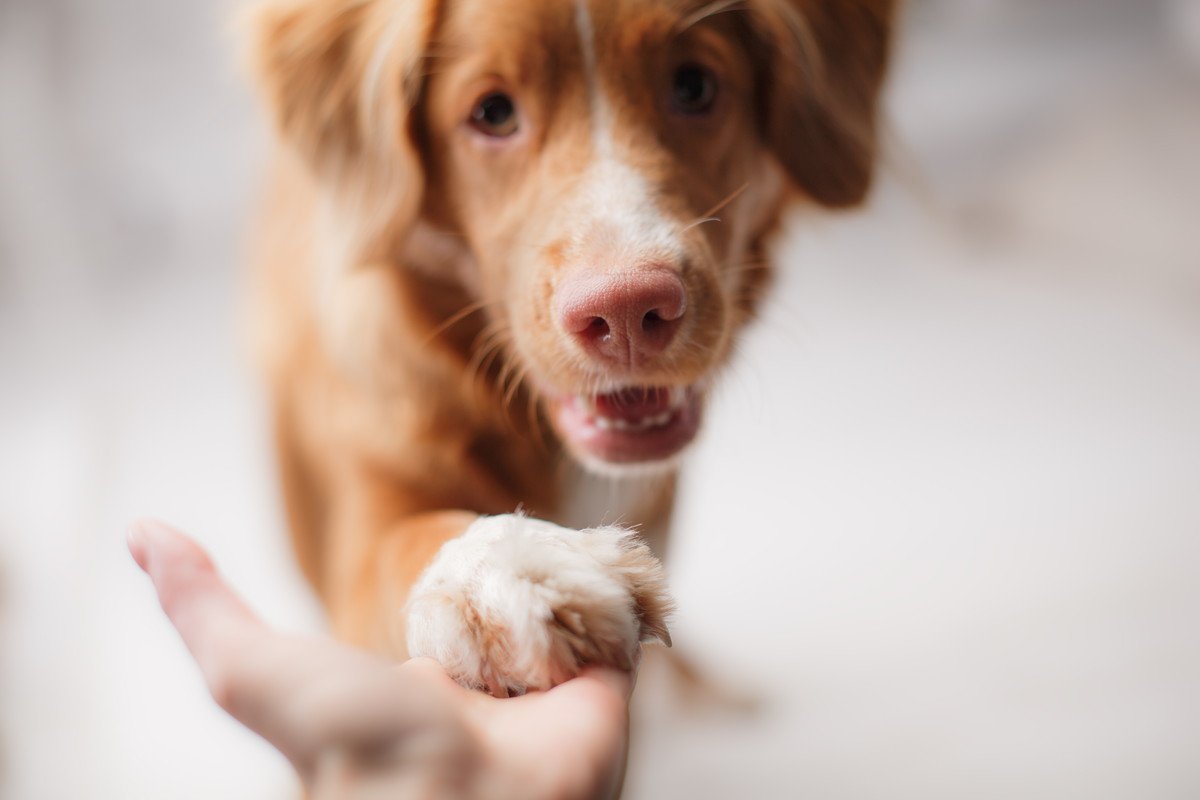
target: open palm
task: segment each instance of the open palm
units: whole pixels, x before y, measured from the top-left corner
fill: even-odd
[[[461,688],[433,661],[418,659],[398,664],[326,639],[283,634],[270,629],[253,614],[219,576],[208,556],[194,541],[158,522],[137,523],[128,537],[131,554],[155,584],[160,603],[200,667],[215,700],[236,719],[268,740],[292,762],[315,800],[411,796],[514,798],[610,798],[620,787],[626,752],[630,674],[596,668],[548,692],[501,700]]]

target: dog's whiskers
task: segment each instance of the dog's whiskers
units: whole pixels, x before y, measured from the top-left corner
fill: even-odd
[[[515,379],[519,374],[520,364],[506,351],[497,382],[497,386],[502,398],[502,408],[507,411],[512,402],[516,392],[520,387],[520,379]]]
[[[705,217],[697,220],[683,228],[682,227],[681,233],[685,233],[704,224],[716,222],[717,223],[722,222],[721,218],[715,217]]]
[[[482,300],[470,304],[449,317],[430,333],[422,343],[422,347],[427,347],[452,327],[472,315],[500,302],[499,300]]]
[[[702,225],[715,222],[722,222],[722,218],[715,216],[726,208],[749,188],[750,183],[748,182],[743,184],[732,192],[693,222],[682,228],[681,233],[685,233]]]
[[[506,341],[508,332],[507,323],[497,320],[488,325],[477,337],[472,347],[474,354],[468,366],[468,377],[473,383],[481,380],[493,363]]]
[[[675,34],[680,35],[705,20],[717,15],[731,11],[744,10],[745,6],[745,0],[715,0],[682,20],[675,26]]]
[[[474,353],[469,366],[469,375],[473,381],[485,381],[490,388],[486,391],[498,394],[504,422],[517,433],[517,418],[512,414],[514,403],[524,390],[527,400],[526,413],[529,429],[537,439],[543,450],[549,450],[540,418],[540,398],[529,380],[530,368],[511,352],[512,334],[511,327],[504,320],[497,320],[488,325],[477,338],[473,346]]]
[[[746,182],[732,192],[712,208],[702,215],[704,217],[712,217],[716,214],[719,213],[735,200],[749,188],[750,183]]]
[[[522,365],[517,363],[514,359],[510,359],[510,363],[513,365],[510,371],[511,377],[511,382],[507,390],[505,391],[503,404],[506,410],[509,410],[517,396],[525,386],[525,382],[527,374],[527,369]]]

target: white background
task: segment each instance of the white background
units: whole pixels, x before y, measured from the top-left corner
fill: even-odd
[[[892,83],[888,166],[873,206],[847,219],[797,217],[778,248],[779,291],[727,376],[687,475],[670,567],[680,609],[674,640],[722,681],[759,699],[755,714],[681,700],[649,667],[641,684],[628,798],[1192,798],[1200,796],[1200,172],[1200,13],[1192,2],[1068,0],[995,3],[942,1],[914,5]],[[228,7],[178,0],[7,0],[0,8],[0,794],[7,798],[291,798],[296,792],[285,763],[218,712],[123,548],[125,523],[155,513],[194,531],[258,610],[277,625],[312,629],[320,620],[292,566],[280,523],[261,396],[237,331],[242,234],[252,205],[265,137],[224,30]]]

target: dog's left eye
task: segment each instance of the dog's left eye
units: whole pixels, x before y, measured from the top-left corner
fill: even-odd
[[[717,93],[717,81],[715,75],[708,69],[696,64],[685,64],[677,69],[673,77],[672,94],[672,101],[676,110],[684,114],[695,115],[703,114],[712,109]]]
[[[518,129],[518,117],[515,103],[510,96],[501,92],[492,92],[477,102],[470,115],[470,123],[475,129],[488,136],[502,138],[512,136]]]

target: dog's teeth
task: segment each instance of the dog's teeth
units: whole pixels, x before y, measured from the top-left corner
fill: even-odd
[[[666,411],[651,417],[645,417],[635,420],[630,420],[623,418],[611,418],[598,414],[593,417],[597,428],[604,431],[616,430],[616,431],[636,433],[663,427],[671,421],[674,415],[674,411]]]
[[[672,408],[677,408],[683,405],[686,399],[686,389],[683,387],[671,387],[670,392],[669,401]]]
[[[630,419],[623,417],[611,417],[597,411],[594,402],[589,398],[582,396],[577,396],[576,403],[581,407],[589,410],[589,416],[596,428],[602,431],[617,431],[625,433],[639,433],[667,426],[676,415],[677,409],[674,405],[670,408],[652,416],[647,416],[635,419]],[[686,390],[672,390],[672,400],[686,396]]]

